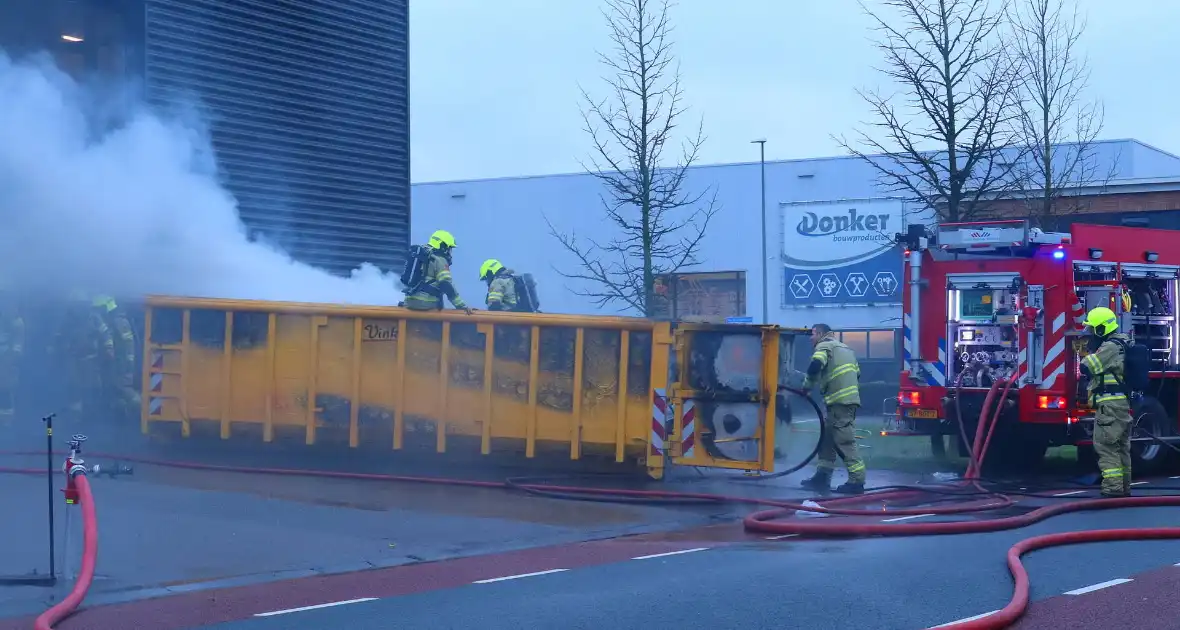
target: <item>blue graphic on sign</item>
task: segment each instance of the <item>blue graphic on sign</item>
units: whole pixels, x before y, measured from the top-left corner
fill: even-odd
[[[791,296],[798,300],[805,300],[810,297],[815,287],[814,283],[809,274],[796,272],[795,270],[787,269],[787,279],[788,291]]]
[[[753,322],[752,316],[746,316],[744,317],[727,317],[725,321],[727,325],[728,324],[749,324]]]
[[[900,279],[903,261],[901,247],[895,247],[868,259],[841,266],[835,265],[819,270],[784,267],[783,306],[800,306],[820,304],[896,304],[901,302],[901,288]]]
[[[841,281],[839,276],[834,273],[821,273],[817,285],[821,297],[826,298],[834,298],[839,295],[841,287]]]
[[[895,273],[890,271],[881,271],[874,276],[873,283],[873,288],[877,295],[883,297],[889,297],[894,295],[898,287],[898,281]]]
[[[869,281],[865,274],[860,272],[853,272],[847,274],[843,283],[845,290],[849,297],[864,297],[869,287]]]

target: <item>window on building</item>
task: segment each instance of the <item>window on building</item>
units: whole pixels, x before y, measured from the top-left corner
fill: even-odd
[[[855,352],[857,356],[868,358],[868,333],[864,331],[850,331],[840,333],[840,338],[843,343],[847,345]]]
[[[875,359],[888,359],[895,358],[896,353],[895,336],[895,330],[876,330],[868,332],[869,357]]]
[[[896,358],[896,331],[891,329],[871,330],[843,331],[838,334],[839,339],[853,350],[860,359],[877,359],[882,360]]]

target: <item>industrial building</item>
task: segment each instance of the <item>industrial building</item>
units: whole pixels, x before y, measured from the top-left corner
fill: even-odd
[[[234,0],[42,0],[5,3],[0,10],[0,47],[12,57],[43,51],[52,54],[59,67],[80,80],[137,85],[147,101],[162,108],[196,104],[209,126],[221,176],[239,201],[241,218],[251,234],[282,246],[297,259],[343,275],[366,260],[386,269],[397,269],[407,248],[409,229],[408,0]]]
[[[705,277],[688,279],[690,297],[679,316],[760,322],[765,301],[768,322],[789,326],[807,326],[821,321],[830,324],[867,363],[887,365],[880,378],[896,382],[895,359],[899,351],[901,250],[892,242],[893,234],[904,231],[916,210],[881,191],[874,166],[855,156],[766,161],[766,223],[762,224],[761,162],[694,166],[689,170],[686,186],[690,191],[716,190],[720,207],[698,251],[702,264],[690,270]],[[633,312],[623,308],[601,308],[573,291],[588,285],[563,275],[578,272],[577,262],[550,232],[547,220],[561,233],[602,241],[610,240],[614,229],[602,214],[600,181],[587,173],[480,180],[418,183],[412,187],[414,241],[423,243],[433,229],[449,229],[456,235],[455,274],[461,292],[478,300],[484,288],[477,281],[479,264],[493,256],[511,268],[532,273],[538,282],[542,311],[569,313]],[[1102,187],[1081,191],[1095,200],[1084,211],[1097,222],[1142,221],[1142,210],[1180,210],[1180,194],[1173,194],[1165,207],[1152,207],[1147,192],[1180,188],[1180,158],[1136,140],[1109,140],[1092,145],[1095,171],[1114,174]],[[765,241],[767,256],[765,294],[760,239]],[[1132,207],[1139,219],[1126,217]],[[1129,198],[1145,199],[1138,207]]]

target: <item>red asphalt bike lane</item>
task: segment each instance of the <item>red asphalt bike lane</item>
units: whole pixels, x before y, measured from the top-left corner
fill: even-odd
[[[1170,566],[1128,577],[1132,580],[1080,595],[1061,595],[1034,602],[1023,617],[1010,628],[1014,630],[1054,630],[1060,628],[1075,630],[1109,630],[1123,628],[1140,628],[1154,630],[1180,630],[1180,566]]]
[[[638,537],[634,539],[614,539],[535,548],[503,553],[411,564],[349,573],[309,577],[193,592],[83,609],[55,627],[59,630],[123,630],[134,627],[149,627],[155,630],[174,630],[246,619],[261,613],[363,598],[384,598],[469,585],[475,581],[559,569],[571,569],[622,562],[641,556],[688,550],[699,546],[686,542],[653,541]],[[33,625],[33,617],[0,619],[0,630],[27,630]]]

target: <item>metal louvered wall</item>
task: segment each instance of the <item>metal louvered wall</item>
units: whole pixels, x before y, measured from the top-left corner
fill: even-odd
[[[208,115],[219,166],[228,187],[239,199],[241,217],[250,231],[280,245],[297,259],[343,275],[367,260],[387,270],[398,268],[409,245],[408,0],[146,0],[144,61],[148,96],[155,103],[178,102],[197,94]]]

